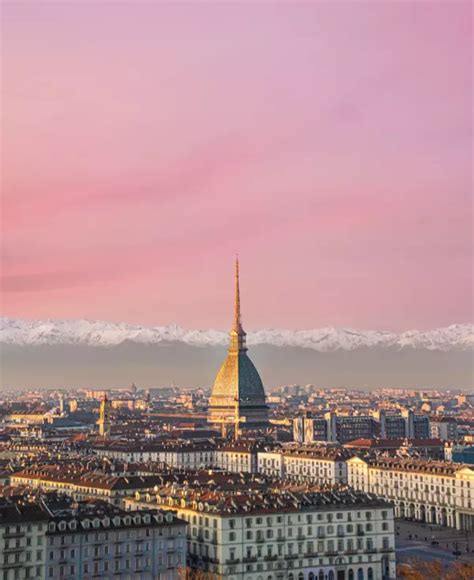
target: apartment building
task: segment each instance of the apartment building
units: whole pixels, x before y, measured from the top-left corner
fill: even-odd
[[[218,446],[213,453],[212,464],[213,468],[222,469],[234,473],[256,473],[258,467],[257,452],[258,448],[256,443],[238,442],[231,442]]]
[[[34,503],[10,502],[4,500],[0,506],[0,577],[4,580],[21,580],[29,578],[40,580],[87,580],[100,576],[107,579],[176,580],[180,577],[180,571],[186,564],[186,523],[168,511],[152,510],[139,510],[132,514],[102,501],[76,503],[67,498],[50,500],[46,497]]]
[[[215,443],[208,441],[166,441],[154,443],[143,444],[116,442],[112,441],[104,444],[99,444],[94,447],[94,451],[98,456],[111,458],[134,463],[141,463],[151,461],[165,464],[170,467],[184,469],[197,469],[211,467],[214,463],[214,451],[216,447]]]
[[[139,578],[143,580],[177,580],[180,576],[180,571],[186,565],[186,523],[169,512],[154,510],[140,510],[133,514],[106,503],[88,505],[86,502],[74,510],[55,514],[48,523],[46,556],[46,578],[50,580],[71,579],[86,579],[100,576],[107,579],[128,578]]]
[[[390,414],[381,409],[366,415],[340,415],[334,412],[327,412],[323,416],[315,417],[308,412],[295,418],[293,422],[293,440],[298,443],[310,443],[316,441],[338,442],[342,444],[361,438],[368,439],[377,437],[386,438],[430,438],[430,420],[428,416],[415,414],[410,410],[404,410],[399,414]]]
[[[459,436],[457,419],[444,417],[445,418],[432,418],[430,423],[431,437],[433,438],[437,438],[444,441],[456,441]]]
[[[168,486],[157,491],[156,495],[140,494],[133,500],[127,500],[127,508],[132,510],[145,506],[149,507],[158,504],[161,509],[171,510],[188,522],[188,562],[191,568],[212,573],[215,577],[230,580],[387,580],[395,577],[395,554],[393,508],[385,503],[373,500],[368,495],[345,492],[301,492],[271,488],[252,492],[232,491],[173,488]]]
[[[0,579],[5,580],[21,580],[29,578],[45,579],[46,534],[49,515],[38,505],[18,505],[3,499],[0,503]]]
[[[394,457],[376,457],[368,459],[353,457],[347,461],[348,484],[355,489],[373,494],[393,504],[396,516],[470,531],[474,531],[474,469],[470,466],[437,461],[393,458]]]
[[[56,491],[65,493],[78,501],[93,499],[103,499],[117,506],[121,506],[124,498],[140,490],[151,489],[161,481],[159,477],[154,475],[134,476],[118,476],[89,471],[80,467],[59,465],[53,464],[51,465],[42,465],[29,467],[20,472],[12,474],[10,479],[12,486],[28,486],[45,491]]]
[[[259,452],[257,461],[259,473],[271,476],[275,476],[295,481],[302,481],[310,483],[318,483],[322,485],[335,485],[347,482],[347,474],[346,459],[352,455],[344,449],[310,445],[302,446],[289,445],[278,450]]]

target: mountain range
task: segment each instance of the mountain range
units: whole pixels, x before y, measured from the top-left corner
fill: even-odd
[[[139,325],[83,320],[55,320],[31,321],[4,317],[0,320],[1,370],[1,387],[61,386],[88,386],[92,385],[115,386],[133,381],[142,386],[153,386],[175,383],[190,385],[210,385],[224,355],[229,333],[218,330],[187,330],[177,325],[147,327]],[[267,384],[310,383],[325,387],[342,385],[370,388],[378,386],[440,387],[445,386],[472,387],[473,376],[474,324],[455,324],[450,326],[427,331],[412,330],[399,333],[330,327],[311,330],[285,330],[275,329],[250,331],[247,338],[251,356]]]

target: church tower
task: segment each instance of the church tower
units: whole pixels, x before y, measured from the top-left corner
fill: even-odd
[[[100,404],[98,425],[99,427],[99,435],[105,438],[110,436],[110,421],[109,402],[106,394],[105,394]]]
[[[265,395],[263,383],[254,365],[247,354],[246,335],[241,322],[239,273],[239,262],[236,258],[235,267],[235,293],[234,320],[230,335],[228,354],[216,377],[209,402],[208,413],[208,422],[222,427],[224,432],[229,426],[234,429],[237,437],[240,429],[268,427],[268,408],[265,402]]]

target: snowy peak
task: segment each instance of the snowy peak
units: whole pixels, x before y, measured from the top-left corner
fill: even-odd
[[[21,346],[60,345],[78,345],[104,347],[112,347],[127,341],[149,345],[162,343],[179,342],[198,347],[227,345],[228,335],[226,331],[210,330],[187,330],[177,325],[148,327],[121,323],[81,320],[58,320],[32,321],[6,318],[0,318],[0,343]],[[325,352],[344,350],[348,351],[365,348],[406,348],[447,351],[458,350],[469,350],[474,348],[474,324],[456,324],[450,326],[428,331],[412,330],[397,334],[392,332],[355,330],[347,328],[336,328],[330,327],[311,330],[285,330],[273,329],[248,332],[248,345],[270,345],[284,347],[296,347]]]

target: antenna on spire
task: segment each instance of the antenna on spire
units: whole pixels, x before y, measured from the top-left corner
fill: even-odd
[[[235,264],[235,295],[234,318],[232,329],[230,334],[231,338],[229,348],[230,352],[238,353],[246,350],[246,341],[245,339],[246,335],[242,327],[241,319],[240,300],[239,275],[239,262],[238,255],[236,255]]]

